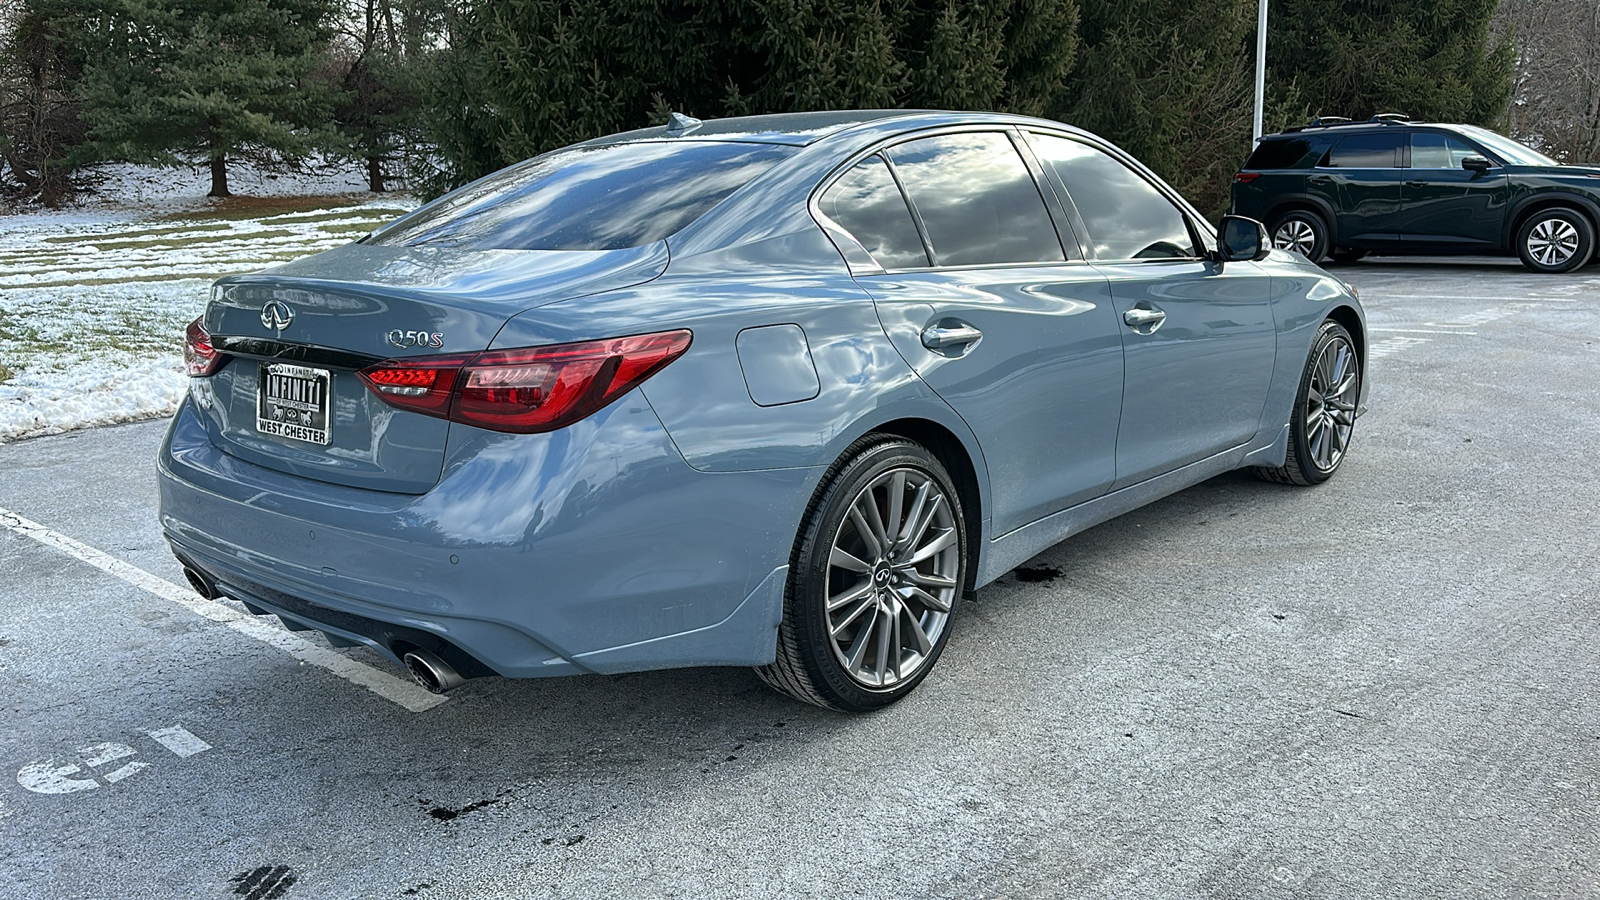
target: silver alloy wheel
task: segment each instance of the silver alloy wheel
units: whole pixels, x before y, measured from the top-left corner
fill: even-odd
[[[947,625],[958,591],[957,579],[961,564],[958,532],[948,500],[932,475],[911,467],[897,467],[880,474],[853,498],[832,542],[825,584],[826,620],[833,653],[853,682],[872,689],[891,688],[911,677],[924,666]]]
[[[1314,465],[1322,472],[1329,472],[1338,465],[1348,446],[1355,419],[1359,388],[1358,363],[1351,343],[1341,335],[1325,344],[1313,367],[1306,397],[1305,439]]]
[[[1313,226],[1302,219],[1290,219],[1280,225],[1273,237],[1274,245],[1281,249],[1294,250],[1309,258],[1317,239]]]
[[[1580,241],[1579,231],[1571,223],[1562,218],[1550,217],[1537,222],[1529,232],[1526,240],[1527,250],[1536,261],[1545,266],[1558,266],[1570,261],[1577,251]]]

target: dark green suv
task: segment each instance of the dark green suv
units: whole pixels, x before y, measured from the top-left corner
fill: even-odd
[[[1555,273],[1575,270],[1593,259],[1600,214],[1600,168],[1564,166],[1502,135],[1475,126],[1415,123],[1390,115],[1363,122],[1325,118],[1263,138],[1241,171],[1233,176],[1232,212],[1266,222],[1276,246],[1296,250],[1316,262],[1330,255],[1337,261],[1352,261],[1370,252],[1390,254],[1517,254],[1530,270]]]

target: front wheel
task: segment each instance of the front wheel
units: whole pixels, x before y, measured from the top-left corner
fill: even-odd
[[[857,442],[833,470],[809,508],[792,556],[775,661],[756,670],[765,683],[798,699],[824,707],[853,712],[881,708],[907,695],[927,676],[948,641],[950,621],[965,582],[968,555],[963,510],[951,478],[937,459],[922,446],[902,439],[878,437]]]
[[[1339,468],[1349,447],[1359,403],[1361,380],[1360,363],[1350,333],[1338,323],[1329,319],[1321,325],[1309,355],[1290,419],[1290,438],[1285,465],[1277,468],[1261,467],[1254,471],[1264,479],[1282,483],[1307,486],[1325,482]]]
[[[1586,264],[1594,253],[1595,241],[1594,229],[1585,216],[1574,210],[1563,208],[1552,208],[1534,212],[1518,229],[1516,241],[1517,252],[1525,267],[1539,273],[1563,273],[1575,270]]]

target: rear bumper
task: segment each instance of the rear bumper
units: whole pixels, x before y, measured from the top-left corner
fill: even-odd
[[[438,485],[419,495],[385,493],[308,480],[234,458],[214,445],[187,401],[176,416],[160,453],[161,524],[177,556],[217,581],[223,593],[343,642],[365,644],[396,660],[412,647],[432,650],[465,675],[495,673],[516,678],[703,665],[758,665],[772,660],[793,531],[820,470],[806,469],[720,474],[699,473],[685,463],[638,392],[570,428],[546,435],[501,435],[453,425],[447,470]]]

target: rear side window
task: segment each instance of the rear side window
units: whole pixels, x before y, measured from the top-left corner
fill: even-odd
[[[517,164],[436,200],[366,239],[368,244],[391,245],[437,244],[477,249],[562,250],[609,250],[640,246],[665,239],[704,214],[724,198],[796,150],[784,145],[703,141],[636,143],[560,150]]]
[[[905,199],[882,158],[874,155],[860,161],[842,176],[818,199],[820,212],[853,235],[881,266],[889,269],[926,267],[930,264]]]
[[[1296,139],[1266,140],[1260,142],[1245,164],[1245,170],[1294,168],[1310,153],[1312,145],[1308,139],[1298,138]]]
[[[1415,132],[1410,137],[1411,150],[1410,165],[1414,168],[1460,169],[1462,160],[1470,156],[1481,155],[1479,151],[1460,141],[1443,134],[1426,132]]]
[[[910,200],[922,220],[938,266],[944,266],[1065,261],[1065,257],[1051,219],[1030,171],[1006,135],[992,132],[974,132],[924,138],[896,146],[888,152]]]
[[[1033,135],[1033,145],[1042,162],[1059,176],[1083,221],[1098,260],[1186,258],[1198,256],[1183,213],[1143,176],[1101,151],[1077,141],[1046,135]]]
[[[1399,165],[1398,156],[1405,135],[1394,133],[1353,135],[1345,137],[1330,150],[1322,165],[1329,167],[1348,168],[1393,168]]]

